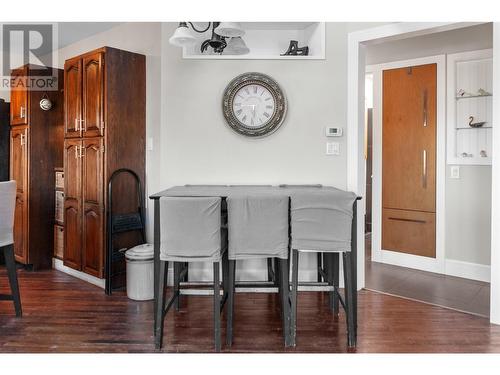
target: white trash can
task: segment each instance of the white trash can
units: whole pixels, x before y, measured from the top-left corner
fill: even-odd
[[[126,263],[127,293],[129,299],[141,301],[152,300],[154,297],[154,250],[152,244],[142,244],[130,249],[125,252]]]

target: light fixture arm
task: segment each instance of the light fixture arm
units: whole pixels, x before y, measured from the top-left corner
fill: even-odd
[[[211,26],[212,22],[208,22],[208,26],[205,29],[201,30],[196,29],[193,23],[192,22],[188,22],[192,28],[192,29],[198,33],[203,33],[209,30]]]

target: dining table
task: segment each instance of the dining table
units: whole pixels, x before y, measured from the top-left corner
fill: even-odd
[[[351,195],[352,207],[351,246],[351,272],[353,289],[357,291],[357,202],[362,198],[349,192],[334,187],[317,184],[293,185],[283,184],[279,185],[189,185],[175,186],[151,195],[150,199],[154,200],[154,281],[156,286],[158,282],[160,258],[160,224],[160,198],[165,197],[221,197],[223,204],[223,211],[225,206],[225,199],[232,195],[256,195],[260,194],[273,195],[287,195],[291,201],[297,195],[303,196],[309,194],[314,195],[323,194],[331,200],[345,200],[346,196]],[[329,290],[330,287],[326,281],[321,281],[322,279],[326,280],[326,273],[321,266],[321,253],[318,253],[318,281],[312,282],[299,282],[299,287],[308,290]],[[236,291],[260,288],[272,289],[269,281],[250,282],[240,281],[236,283]],[[206,294],[206,290],[200,289],[193,288],[203,283],[190,281],[182,283],[191,287],[190,294]],[[157,288],[154,289],[154,302],[156,311],[158,296]],[[356,293],[354,293],[354,311],[357,311],[357,300]],[[289,223],[290,221],[290,210],[289,212]]]

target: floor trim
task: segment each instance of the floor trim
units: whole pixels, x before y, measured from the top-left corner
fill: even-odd
[[[62,260],[53,257],[53,268],[64,273],[82,280],[99,287],[103,289],[105,288],[105,280],[97,278],[88,274],[75,270],[64,265]]]
[[[447,259],[445,262],[445,274],[447,275],[480,281],[490,283],[491,266],[455,260]]]

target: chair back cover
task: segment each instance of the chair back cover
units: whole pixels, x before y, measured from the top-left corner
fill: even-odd
[[[6,182],[0,182],[0,247],[6,246],[12,244],[13,244],[13,230],[16,194],[16,181],[8,181]]]

